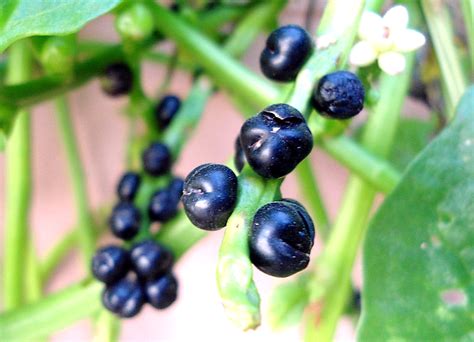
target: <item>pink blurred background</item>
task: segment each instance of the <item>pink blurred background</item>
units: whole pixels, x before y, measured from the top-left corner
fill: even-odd
[[[241,332],[227,321],[218,296],[215,279],[215,270],[218,250],[223,234],[223,230],[211,234],[186,254],[175,267],[180,287],[178,301],[166,311],[157,311],[147,306],[136,318],[122,321],[121,341],[185,341],[195,339],[237,341],[295,341],[300,339],[299,326],[276,332],[272,331],[264,319],[270,290],[283,280],[267,276],[255,269],[255,280],[262,296],[263,324],[258,330],[245,333]],[[103,94],[96,80],[71,93],[69,97],[75,129],[79,141],[81,156],[85,165],[90,204],[95,208],[114,200],[116,182],[123,171],[127,130],[127,123],[122,112],[127,99],[112,99]],[[64,154],[51,104],[45,103],[33,108],[33,142],[32,146],[34,181],[31,227],[34,234],[36,248],[40,256],[44,256],[76,222],[73,199]],[[208,162],[223,163],[233,154],[233,144],[243,120],[224,93],[218,93],[208,102],[202,121],[187,145],[175,169],[176,174],[184,176],[197,165]],[[311,157],[331,217],[335,217],[346,181],[347,174],[334,160],[315,148]],[[55,275],[46,291],[53,292],[80,280],[83,276],[84,269],[78,255],[74,253]],[[116,40],[112,16],[105,16],[89,24],[81,33],[82,38]],[[55,335],[54,341],[82,341],[91,339],[91,323],[85,320]],[[281,17],[281,24],[293,23],[303,25],[308,0],[295,0],[290,2]],[[147,63],[144,72],[144,86],[150,95],[157,89],[164,75],[164,67]],[[185,97],[190,86],[190,75],[177,73],[168,92]],[[258,57],[265,40],[263,34],[249,50],[243,62],[258,73]],[[335,339],[347,341],[354,339],[352,321],[347,318],[342,320]],[[294,178],[290,174],[283,186],[283,196],[301,199]],[[5,193],[5,157],[2,153],[0,157],[0,192]],[[0,201],[0,226],[3,231],[5,203],[3,195]],[[319,17],[325,1],[318,1],[313,18]],[[313,249],[315,256],[322,248],[319,240]],[[356,283],[360,284],[360,267],[356,267]],[[312,33],[317,25],[316,18],[312,23]]]

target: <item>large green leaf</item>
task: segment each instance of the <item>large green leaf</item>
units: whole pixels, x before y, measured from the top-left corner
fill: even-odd
[[[120,3],[123,0],[82,0],[80,1],[68,0],[0,0],[0,53],[16,40],[29,36],[40,35],[62,35],[72,33],[77,31],[89,21],[109,11]]]
[[[370,225],[364,247],[364,281],[361,323],[357,334],[360,341],[474,341],[474,335],[474,87],[471,87],[461,101],[454,122],[429,145],[410,165],[401,182],[380,208]]]

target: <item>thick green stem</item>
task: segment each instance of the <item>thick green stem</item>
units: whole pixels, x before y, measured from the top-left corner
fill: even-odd
[[[89,213],[89,206],[87,196],[87,188],[83,169],[72,123],[66,98],[60,97],[55,101],[56,107],[56,115],[67,158],[70,175],[72,183],[79,229],[78,232],[79,241],[87,271],[89,271],[89,264],[95,248],[95,237],[93,221]]]
[[[28,256],[27,265],[24,284],[25,286],[25,298],[27,303],[31,303],[36,301],[40,299],[42,294],[41,270],[39,262],[32,242],[30,237],[27,248]]]
[[[300,191],[305,199],[310,213],[316,223],[317,231],[321,236],[323,241],[326,241],[329,235],[329,230],[330,224],[328,215],[320,192],[319,187],[314,175],[315,173],[309,157],[301,162],[295,170]]]
[[[267,105],[277,98],[279,91],[266,81],[257,76],[239,63],[226,52],[221,49],[208,38],[194,29],[188,24],[160,5],[156,4],[153,7],[156,28],[174,40],[178,47],[182,48],[198,62],[213,79],[215,83],[228,89],[233,89],[238,92],[243,99],[257,106],[261,107]]]
[[[120,328],[120,319],[115,316],[111,313],[105,310],[101,310],[95,323],[94,336],[94,341],[101,342],[114,342],[119,340]]]
[[[31,157],[30,134],[30,116],[28,112],[20,111],[13,126],[11,137],[6,146],[6,192],[4,258],[3,278],[4,284],[4,303],[5,309],[10,309],[20,305],[24,297],[23,292],[23,283],[28,257],[24,257],[27,250],[30,200],[31,194]],[[31,68],[31,57],[27,41],[20,41],[11,47],[10,52],[11,57],[7,72],[6,83],[13,84],[24,81],[30,76]]]
[[[309,312],[306,318],[305,341],[331,341],[336,327],[348,299],[351,273],[353,265],[360,243],[363,239],[376,191],[371,185],[359,177],[354,175],[350,179],[339,214],[324,252],[318,261],[314,278],[311,298],[315,304],[311,306],[318,309]],[[362,144],[366,149],[379,156],[386,157],[393,142],[402,105],[408,89],[415,56],[411,54],[407,59],[407,65],[405,70],[400,76],[389,76],[384,74],[381,79],[380,86],[381,97],[370,117],[363,135]]]
[[[425,19],[428,25],[433,44],[441,71],[441,79],[447,94],[446,103],[447,101],[447,115],[450,119],[454,115],[457,104],[459,100],[464,93],[467,83],[460,63],[460,59],[454,44],[455,39],[452,22],[446,5],[442,2],[435,0],[423,0],[421,1]]]

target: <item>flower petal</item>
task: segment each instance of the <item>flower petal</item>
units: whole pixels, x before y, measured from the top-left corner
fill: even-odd
[[[383,24],[387,27],[392,31],[396,31],[405,29],[408,26],[409,16],[407,9],[403,5],[398,5],[391,8],[387,11],[383,17]]]
[[[395,52],[388,52],[381,54],[378,58],[378,64],[381,69],[388,74],[395,75],[403,71],[405,68],[406,63],[405,58],[401,53]]]
[[[377,53],[371,44],[366,41],[360,41],[354,45],[351,50],[349,58],[350,64],[357,66],[365,66],[369,65],[375,61],[377,57]]]
[[[359,27],[358,34],[361,40],[366,40],[371,41],[380,39],[384,33],[384,26],[383,22],[382,17],[375,13],[369,11],[365,11],[362,16]]]
[[[426,40],[425,36],[421,33],[415,30],[411,29],[407,29],[402,31],[401,31],[393,37],[394,41],[395,50],[401,52],[408,52],[413,51],[419,48],[425,44]]]

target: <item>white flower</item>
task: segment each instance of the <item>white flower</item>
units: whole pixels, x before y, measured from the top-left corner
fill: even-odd
[[[415,30],[407,28],[409,19],[408,10],[403,6],[398,5],[391,8],[383,17],[373,12],[365,11],[362,16],[358,32],[360,40],[353,47],[350,53],[349,59],[351,64],[357,66],[367,66],[378,60],[379,67],[385,72],[392,75],[398,74],[404,70],[405,66],[405,57],[402,53],[413,51],[424,45],[426,40],[423,34]]]

